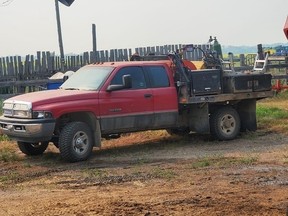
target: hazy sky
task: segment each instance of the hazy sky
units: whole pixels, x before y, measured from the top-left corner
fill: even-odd
[[[222,45],[251,45],[277,43],[288,43],[282,30],[288,14],[288,0],[217,0],[115,0],[75,0],[73,4],[69,7],[60,4],[60,8],[64,49],[64,53],[81,53],[92,50],[92,23],[97,25],[97,50],[128,48],[172,44],[185,44],[190,43],[199,44],[206,43],[210,35],[216,36]],[[54,0],[14,0],[10,5],[0,7],[0,56],[34,54],[38,51],[55,51],[58,55],[59,51]],[[8,0],[0,0],[0,4]]]

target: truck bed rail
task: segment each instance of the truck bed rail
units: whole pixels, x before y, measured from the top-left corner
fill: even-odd
[[[247,92],[243,93],[223,94],[207,95],[195,96],[189,97],[186,104],[208,103],[215,103],[220,102],[218,103],[224,102],[235,101],[239,100],[252,99],[261,99],[269,97],[273,97],[275,93],[274,91],[260,91],[258,92]]]

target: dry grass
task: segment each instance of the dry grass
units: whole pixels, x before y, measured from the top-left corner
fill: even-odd
[[[18,153],[17,154],[18,149],[14,142],[12,143],[8,141],[1,141],[0,154],[0,162],[11,162],[20,160],[20,157]]]
[[[257,103],[260,105],[271,107],[277,107],[284,110],[288,110],[288,91],[283,91],[285,92],[280,93],[272,98],[268,98],[263,100],[261,100]]]
[[[150,142],[156,142],[170,137],[170,135],[164,130],[157,130],[155,131],[148,131],[132,133],[124,134],[121,137],[121,139],[103,140],[103,145],[104,149],[107,148],[112,148],[122,146],[136,145],[140,145],[145,143],[149,141]]]

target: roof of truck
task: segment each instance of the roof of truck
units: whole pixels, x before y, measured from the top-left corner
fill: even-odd
[[[169,60],[158,60],[156,61],[128,61],[112,62],[104,62],[92,64],[88,65],[91,66],[108,66],[113,67],[122,66],[141,65],[162,64],[168,64],[166,65],[171,66],[172,62]]]
[[[127,66],[136,65],[134,66],[145,65],[161,65],[165,64],[169,67],[171,67],[173,63],[171,60],[156,60],[154,61],[128,61],[110,62],[104,62],[92,64],[88,65],[91,66],[111,66],[109,67]],[[188,68],[192,70],[197,70],[197,68],[194,63],[188,60],[181,60],[183,61],[183,65]]]

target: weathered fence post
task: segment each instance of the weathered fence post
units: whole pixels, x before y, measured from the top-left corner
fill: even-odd
[[[240,66],[245,66],[245,55],[244,54],[240,54],[239,56],[240,60]]]

